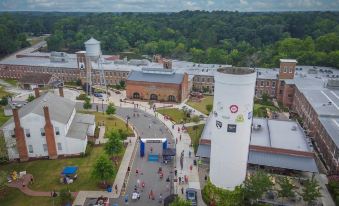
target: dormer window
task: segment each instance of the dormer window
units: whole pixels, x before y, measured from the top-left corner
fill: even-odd
[[[55,127],[55,133],[56,135],[60,135],[60,132],[59,127]]]
[[[29,129],[25,129],[25,133],[26,137],[30,137],[31,136],[30,131]]]
[[[11,137],[14,138],[15,138],[15,134],[14,130],[11,130],[10,133]]]

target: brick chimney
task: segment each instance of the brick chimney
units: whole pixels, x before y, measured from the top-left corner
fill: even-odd
[[[59,95],[62,97],[64,97],[64,93],[63,88],[62,86],[57,87],[59,88]]]
[[[34,89],[35,96],[36,98],[40,97],[40,95],[39,88],[37,87],[35,88]]]
[[[55,138],[53,125],[52,124],[50,118],[49,110],[47,106],[44,106],[43,109],[44,110],[45,124],[44,128],[45,132],[46,141],[48,150],[48,154],[50,159],[56,159],[58,155],[57,154]]]
[[[20,161],[26,161],[29,159],[28,154],[24,131],[22,127],[21,128],[20,119],[18,114],[18,110],[19,109],[15,108],[11,111],[13,111],[13,115],[15,126],[14,131],[16,140],[16,144],[19,155]]]

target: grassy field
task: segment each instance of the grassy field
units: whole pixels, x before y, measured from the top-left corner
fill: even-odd
[[[16,86],[18,81],[14,79],[2,79],[7,83],[13,85],[11,86]]]
[[[10,93],[4,90],[6,89],[2,86],[0,86],[0,98],[1,98],[5,96],[10,95]]]
[[[122,120],[116,117],[110,117],[107,115],[100,112],[84,111],[79,111],[82,113],[91,114],[95,115],[97,124],[100,123],[104,122],[106,127],[106,131],[114,130],[117,131],[120,129],[127,131],[128,135],[130,136],[134,136],[134,134],[132,130],[128,127],[126,129],[126,123]]]
[[[4,170],[9,173],[14,170],[18,171],[25,171],[34,175],[34,184],[30,185],[29,187],[34,190],[43,191],[51,191],[54,189],[57,191],[64,188],[68,188],[72,191],[85,190],[94,190],[98,189],[97,185],[99,181],[94,179],[91,176],[91,172],[94,164],[97,159],[100,155],[104,153],[103,147],[94,147],[89,155],[85,157],[70,158],[53,160],[38,160],[29,162],[19,163],[13,163],[1,166],[0,167],[1,170]],[[79,166],[78,175],[78,179],[72,184],[67,185],[59,183],[60,174],[65,166]],[[114,181],[113,177],[110,181]]]
[[[4,115],[4,109],[1,105],[0,108],[0,126],[2,126],[10,117]]]
[[[188,131],[189,135],[191,138],[193,145],[194,151],[196,154],[199,143],[200,138],[205,125],[206,124],[201,124],[196,126],[198,127],[195,129],[192,127],[188,127]]]
[[[160,113],[160,114],[169,116],[173,122],[174,121],[176,123],[181,123],[181,122],[183,119],[185,115],[183,111],[175,108],[170,108],[168,109],[159,109],[156,111]]]
[[[277,112],[279,109],[273,106],[264,105],[256,103],[254,105],[253,111],[253,115],[256,117],[267,117],[267,113],[266,108],[270,109],[270,111],[275,112]]]
[[[209,114],[207,110],[206,109],[206,105],[210,104],[213,105],[213,96],[204,96],[204,98],[199,102],[193,101],[191,100],[187,101],[187,104],[197,110],[207,115]]]
[[[30,206],[45,205],[53,205],[53,199],[50,197],[34,197],[28,196],[24,194],[19,190],[14,188],[7,188],[7,192],[6,196],[2,199],[0,197],[1,206]],[[58,205],[59,198],[57,196],[54,200],[55,205]]]

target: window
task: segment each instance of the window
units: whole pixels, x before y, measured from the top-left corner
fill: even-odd
[[[282,94],[283,92],[283,90],[279,90],[279,94]]]
[[[57,143],[58,150],[62,150],[62,144],[61,143]]]
[[[289,99],[290,98],[294,96],[292,94],[288,94]]]
[[[292,68],[289,68],[289,73],[292,73]]]
[[[10,133],[11,137],[14,138],[15,138],[15,134],[14,130],[11,130]]]
[[[257,95],[258,94],[258,90],[256,88],[255,90],[255,95]]]
[[[263,88],[264,84],[264,81],[261,81],[260,83],[260,87],[261,85]]]
[[[269,86],[270,84],[270,82],[268,81],[266,81],[266,86]]]
[[[272,87],[275,88],[276,82],[274,80],[272,83]]]
[[[55,127],[55,133],[56,135],[60,135],[60,131],[58,127]]]
[[[28,145],[28,147],[29,153],[33,153],[33,146],[32,145]]]
[[[275,95],[275,90],[271,90],[271,95]]]
[[[203,77],[201,81],[204,82],[205,80]]]
[[[41,136],[45,136],[45,132],[44,128],[41,128],[40,130],[41,132]]]
[[[280,83],[280,86],[284,86],[285,84],[284,80],[283,82],[282,80]]]
[[[30,130],[29,129],[25,129],[25,131],[26,137],[30,137],[31,135],[30,134]]]
[[[47,144],[43,144],[43,148],[44,152],[47,152],[48,151]]]
[[[284,69],[284,73],[287,73],[288,69],[286,66]]]

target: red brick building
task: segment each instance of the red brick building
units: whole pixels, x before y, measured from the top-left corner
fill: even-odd
[[[188,88],[188,76],[186,73],[182,74],[176,73],[170,69],[164,69],[144,69],[141,71],[134,71],[130,72],[126,82],[126,90],[127,98],[131,99],[150,100],[165,102],[181,102],[187,98],[189,93]]]

